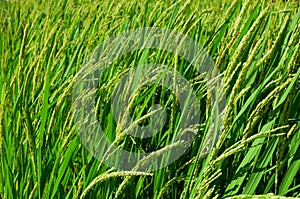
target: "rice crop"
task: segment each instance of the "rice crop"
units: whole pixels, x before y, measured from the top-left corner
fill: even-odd
[[[196,1],[191,0],[141,1],[134,0],[124,1],[105,0],[101,1],[81,0],[47,0],[8,1],[0,0],[0,67],[0,198],[182,198],[300,198],[300,106],[300,2],[296,0],[285,1],[255,0],[230,0]],[[188,36],[199,43],[213,60],[224,85],[226,108],[221,114],[224,123],[220,122],[212,101],[219,98],[211,95],[203,77],[185,60],[174,53],[153,49],[143,49],[130,52],[113,61],[101,77],[95,95],[98,122],[113,145],[131,152],[154,152],[129,171],[120,171],[101,162],[90,153],[79,136],[72,104],[72,93],[76,86],[76,77],[95,49],[108,38],[126,31],[146,27],[156,27],[172,30]],[[160,85],[148,84],[140,88],[133,94],[128,102],[132,123],[122,118],[115,120],[110,100],[117,86],[127,72],[139,65],[159,63],[169,67],[172,75],[180,74],[185,77],[193,89],[200,105],[201,111],[196,125],[183,129],[177,129],[184,113],[176,96],[170,90]],[[171,144],[175,133],[187,135],[192,134],[196,137],[183,155],[169,165],[154,171],[140,171],[144,166],[156,160],[161,153],[177,149],[181,142]],[[142,139],[128,133],[137,125],[147,125],[157,113],[149,108],[158,103],[166,110],[167,118],[163,127],[154,136]],[[108,158],[115,153],[112,147],[102,159]],[[211,120],[220,130],[211,131]],[[123,87],[124,92],[128,94],[129,88]],[[127,99],[120,95],[116,100]],[[96,139],[87,135],[86,139]]]

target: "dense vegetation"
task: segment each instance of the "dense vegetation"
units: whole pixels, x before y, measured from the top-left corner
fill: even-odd
[[[130,0],[126,1],[52,0],[0,1],[0,50],[1,54],[0,95],[0,198],[193,198],[271,198],[300,197],[300,117],[299,113],[300,87],[300,8],[299,1],[268,1],[260,0],[170,1],[144,1]],[[193,86],[201,102],[203,111],[199,119],[199,128],[194,131],[196,138],[186,153],[167,167],[151,172],[121,171],[106,166],[92,156],[82,143],[77,131],[72,110],[72,93],[75,76],[94,49],[108,37],[124,31],[144,27],[154,27],[167,28],[187,35],[199,43],[209,54],[220,71],[226,94],[226,110],[223,114],[224,121],[214,147],[203,152],[202,147],[213,115],[210,104],[210,95],[198,74],[188,70],[189,64],[175,55],[153,49],[129,53],[114,61],[103,79],[98,92],[99,99],[103,107],[98,116],[100,124],[112,140],[118,139],[118,146],[131,150],[141,150],[152,151],[167,145],[172,137],[180,115],[175,97],[168,89],[151,84],[141,90],[130,107],[132,116],[136,120],[142,118],[153,104],[158,103],[168,107],[170,117],[166,126],[155,136],[144,141],[130,135],[118,137],[118,133],[115,129],[118,124],[113,118],[109,107],[111,90],[126,71],[142,63],[163,63],[174,68],[186,77]]]

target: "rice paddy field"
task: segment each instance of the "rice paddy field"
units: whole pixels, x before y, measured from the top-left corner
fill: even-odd
[[[0,199],[21,198],[146,198],[180,199],[209,198],[300,198],[300,15],[300,1],[242,0],[165,1],[111,0],[96,1],[86,0],[16,0],[8,1],[0,0],[0,175]],[[91,150],[100,151],[104,148],[101,144],[89,146],[97,138],[87,132],[79,133],[77,112],[80,107],[74,108],[74,89],[87,96],[77,83],[78,75],[96,48],[108,39],[123,32],[153,26],[161,30],[171,30],[186,36],[199,44],[211,59],[218,74],[215,78],[220,80],[225,108],[216,111],[215,106],[221,98],[209,92],[217,87],[208,86],[205,78],[186,60],[174,53],[161,49],[135,49],[113,60],[98,79],[95,96],[97,123],[115,148],[138,154],[148,153],[150,158],[133,163],[131,169],[124,169],[123,165],[130,165],[131,160],[120,161],[113,151],[107,150],[106,157],[115,157],[111,165],[104,162]],[[145,84],[134,93],[129,93],[127,87],[119,88],[132,97],[124,107],[130,111],[130,122],[121,117],[117,121],[113,113],[123,111],[114,105],[112,97],[118,102],[126,97],[114,93],[125,74],[141,65],[165,64],[170,75],[184,77],[191,87],[200,107],[199,114],[180,116],[185,113],[176,95],[168,88],[153,83]],[[128,133],[132,123],[145,126],[154,121],[161,121],[151,107],[158,104],[165,110],[166,115],[164,123],[154,136],[140,137]],[[157,160],[162,151],[183,151],[181,155],[168,164],[155,169],[141,166]],[[186,136],[193,135],[193,139],[186,148],[180,148],[185,142],[174,142],[174,136],[181,133]],[[195,118],[196,124],[181,129],[180,123],[185,119]],[[154,67],[152,71],[141,71],[149,74],[159,69]],[[191,49],[187,47],[180,50],[184,53]],[[116,47],[115,53],[123,46]]]

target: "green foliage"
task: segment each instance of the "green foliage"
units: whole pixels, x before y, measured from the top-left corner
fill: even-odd
[[[1,54],[0,95],[0,198],[180,198],[269,198],[300,197],[300,119],[299,111],[300,89],[300,16],[299,1],[273,2],[264,0],[206,1],[126,1],[54,0],[0,1],[0,50]],[[204,111],[200,117],[198,134],[191,147],[184,155],[167,167],[151,173],[130,171],[125,172],[117,171],[102,164],[87,151],[78,136],[73,119],[72,107],[72,92],[75,75],[93,50],[104,40],[110,36],[132,29],[151,26],[171,29],[187,35],[199,42],[211,56],[222,73],[227,99],[227,108],[224,114],[224,125],[214,148],[204,153],[201,148],[210,123],[212,110],[208,104],[210,97],[204,85],[187,62],[171,54],[162,51],[148,50],[133,52],[115,61],[106,73],[98,93],[103,108],[99,115],[99,121],[110,139],[117,139],[118,145],[130,150],[154,151],[166,145],[172,140],[173,133],[180,118],[176,97],[165,88],[153,84],[141,89],[130,107],[133,119],[148,122],[143,117],[151,105],[159,103],[168,109],[170,117],[166,126],[155,136],[145,141],[135,139],[131,136],[120,136],[121,132],[114,130],[117,124],[108,106],[110,95],[124,73],[139,64],[158,63],[173,67],[191,82],[199,97]]]

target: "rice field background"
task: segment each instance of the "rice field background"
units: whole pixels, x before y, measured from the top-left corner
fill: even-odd
[[[47,0],[7,1],[0,0],[0,50],[1,54],[0,95],[0,198],[183,198],[300,198],[300,91],[300,1],[233,0],[173,1],[141,1],[133,0],[123,1],[105,0],[101,1],[79,0]],[[99,86],[97,102],[101,105],[98,117],[100,124],[111,140],[117,140],[116,145],[129,151],[154,151],[169,144],[181,114],[175,97],[168,89],[154,85],[143,88],[137,95],[130,108],[133,119],[147,123],[147,119],[143,118],[153,104],[159,103],[167,108],[169,117],[165,126],[153,137],[145,140],[137,139],[130,135],[121,136],[117,129],[118,123],[113,119],[109,101],[112,90],[125,72],[142,63],[162,63],[171,67],[188,79],[201,103],[201,113],[198,128],[189,130],[197,136],[190,148],[176,161],[164,168],[151,172],[121,171],[108,167],[92,156],[84,146],[78,135],[72,109],[72,93],[76,75],[93,50],[107,38],[125,31],[144,27],[156,27],[170,29],[191,37],[201,45],[212,58],[220,72],[226,95],[226,110],[223,114],[224,122],[219,133],[217,141],[210,150],[202,151],[212,117],[210,104],[211,96],[199,74],[194,73],[187,62],[170,53],[154,50],[135,51],[114,61],[106,72]]]

